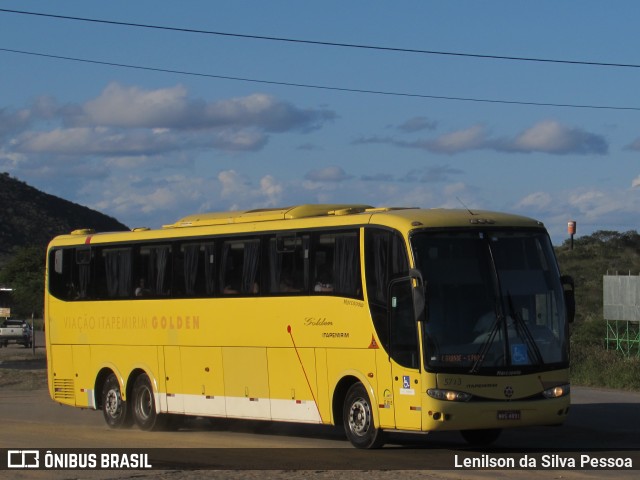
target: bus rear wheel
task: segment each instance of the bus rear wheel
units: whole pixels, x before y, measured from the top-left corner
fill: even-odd
[[[133,416],[136,424],[141,430],[149,431],[164,428],[165,424],[165,416],[157,413],[155,405],[155,399],[152,386],[149,377],[145,374],[141,374],[135,380],[132,392]]]
[[[130,418],[130,414],[127,403],[123,400],[120,385],[115,375],[112,372],[107,378],[102,389],[102,409],[105,420],[108,426],[112,428],[122,428],[131,424]]]
[[[384,442],[382,430],[375,427],[373,416],[372,405],[366,390],[362,383],[356,383],[349,388],[345,399],[343,415],[343,419],[345,432],[348,438],[353,445],[358,448],[379,448]]]

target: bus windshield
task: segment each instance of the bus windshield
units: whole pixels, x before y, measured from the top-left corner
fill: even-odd
[[[465,230],[457,232],[435,233],[422,232],[412,236],[412,246],[417,265],[426,283],[428,312],[423,327],[425,366],[429,371],[498,375],[507,375],[566,367],[568,363],[567,328],[562,287],[556,261],[548,235],[540,231],[488,230],[483,232]]]

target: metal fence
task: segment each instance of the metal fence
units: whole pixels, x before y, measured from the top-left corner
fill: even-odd
[[[628,356],[635,355],[640,357],[640,276],[624,275],[604,275],[603,280],[603,315],[607,325],[606,338],[607,349],[617,350]]]

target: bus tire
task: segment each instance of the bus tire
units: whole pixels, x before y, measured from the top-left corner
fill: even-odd
[[[343,419],[345,432],[350,442],[357,448],[369,449],[381,447],[384,442],[382,430],[375,427],[373,415],[372,404],[365,388],[362,383],[359,382],[352,385],[347,392],[345,399],[343,414]]]
[[[165,427],[165,421],[167,417],[156,412],[155,401],[153,389],[149,377],[145,374],[141,374],[135,380],[132,392],[133,417],[136,424],[141,430],[149,431],[160,429]]]
[[[123,400],[120,385],[115,375],[112,372],[107,378],[102,389],[102,409],[105,420],[108,426],[112,428],[120,428],[128,426],[132,423],[127,403]]]
[[[476,430],[464,430],[460,431],[462,436],[467,443],[474,446],[486,446],[491,444],[498,439],[501,433],[502,429],[478,429]]]

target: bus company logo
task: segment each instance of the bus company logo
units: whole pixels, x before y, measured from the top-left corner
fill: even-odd
[[[510,398],[513,396],[514,392],[514,390],[512,386],[506,386],[504,390],[504,393],[505,397]]]
[[[304,325],[307,326],[317,327],[328,326],[333,326],[333,322],[326,319],[326,317],[305,317],[304,321]]]
[[[7,468],[12,469],[20,469],[39,468],[40,464],[39,457],[41,453],[37,450],[7,450]]]

